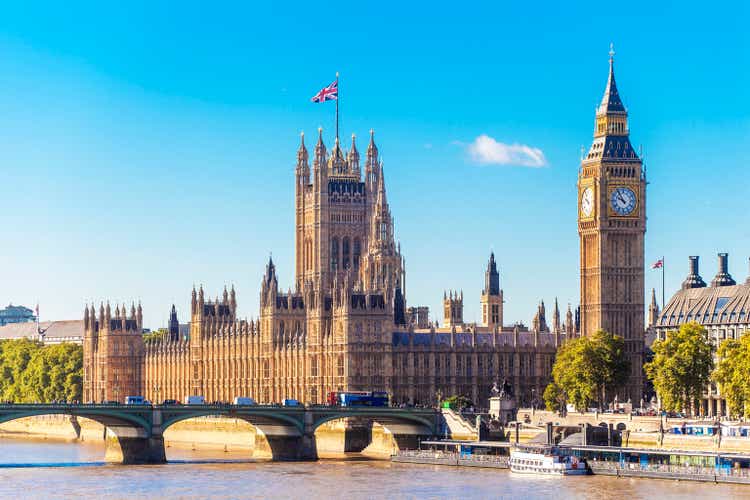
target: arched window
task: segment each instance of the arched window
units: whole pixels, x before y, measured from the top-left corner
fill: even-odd
[[[338,238],[335,237],[331,239],[330,248],[330,268],[332,271],[336,271],[338,267],[338,255],[339,249]]]
[[[350,265],[350,241],[348,237],[344,237],[342,241],[342,259],[343,269],[349,269]]]
[[[344,376],[344,357],[342,356],[338,356],[337,363],[337,375],[341,377],[342,376]]]
[[[387,223],[383,221],[380,225],[380,240],[384,242],[387,238]]]
[[[359,268],[361,251],[361,242],[359,238],[356,238],[353,243],[353,249],[352,262],[354,270],[358,272]]]

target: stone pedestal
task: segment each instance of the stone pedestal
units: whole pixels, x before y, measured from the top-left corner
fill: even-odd
[[[517,406],[514,398],[496,396],[489,399],[489,412],[491,416],[505,426],[510,422],[517,420]]]

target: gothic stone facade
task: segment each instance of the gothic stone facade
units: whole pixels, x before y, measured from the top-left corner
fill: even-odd
[[[259,319],[252,321],[237,319],[235,290],[225,290],[222,299],[208,300],[202,288],[193,291],[189,337],[173,334],[145,344],[122,327],[101,330],[99,324],[110,325],[109,319],[87,321],[85,358],[87,365],[124,353],[101,349],[114,331],[128,337],[132,358],[107,368],[112,375],[103,384],[98,373],[87,369],[84,382],[87,400],[113,399],[112,377],[117,378],[120,398],[128,393],[143,395],[152,400],[181,399],[188,394],[202,394],[210,401],[230,401],[236,396],[250,396],[261,402],[277,402],[289,397],[312,403],[323,403],[331,390],[388,390],[394,402],[434,404],[438,395],[464,394],[481,404],[495,381],[509,379],[523,403],[539,397],[549,380],[556,348],[574,330],[570,311],[564,328],[558,318],[554,332],[548,328],[502,327],[503,296],[493,255],[489,263],[482,295],[483,325],[467,324],[463,321],[463,294],[446,297],[446,322],[443,328],[407,320],[405,262],[394,238],[393,223],[387,199],[383,168],[372,134],[366,153],[363,178],[354,137],[349,152],[343,152],[337,139],[329,155],[320,132],[311,164],[303,138],[298,150],[295,177],[296,270],[293,290],[280,290],[274,263],[269,259],[261,285]],[[126,392],[123,378],[133,376]]]

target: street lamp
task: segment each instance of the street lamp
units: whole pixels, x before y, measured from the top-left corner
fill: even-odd
[[[119,388],[116,384],[113,389],[114,395],[115,397],[115,401],[119,403],[119,399],[118,396],[119,392]]]
[[[154,400],[158,405],[159,397],[159,393],[160,387],[158,383],[156,383],[153,385],[153,389],[155,396]]]
[[[532,398],[531,402],[532,408],[532,414],[536,413],[535,412],[536,400],[535,394],[536,392],[535,388],[532,388],[531,390]]]

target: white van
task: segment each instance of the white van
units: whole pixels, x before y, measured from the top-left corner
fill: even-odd
[[[205,404],[205,400],[204,396],[200,395],[188,395],[190,396],[186,396],[184,400],[184,404],[189,405],[201,405]]]
[[[234,406],[235,405],[255,405],[256,403],[253,398],[245,397],[235,397],[233,401]]]

